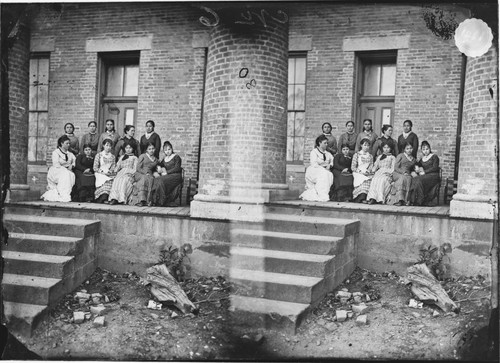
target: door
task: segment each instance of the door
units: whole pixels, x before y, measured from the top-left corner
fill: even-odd
[[[365,52],[358,54],[358,78],[357,89],[356,93],[357,97],[356,103],[357,107],[356,114],[356,131],[361,132],[364,119],[372,119],[372,128],[380,137],[382,125],[387,124],[393,125],[394,121],[394,107],[396,76],[396,52]]]
[[[393,125],[394,103],[393,101],[361,101],[360,106],[360,122],[365,119],[372,119],[372,128],[380,137],[382,125],[387,124]]]
[[[125,125],[131,125],[136,126],[139,76],[139,52],[122,52],[120,53],[105,53],[101,55],[102,62],[100,88],[101,89],[100,108],[100,117],[99,128],[100,132],[104,131],[105,120],[110,119],[114,120],[115,124],[115,130],[122,136]]]

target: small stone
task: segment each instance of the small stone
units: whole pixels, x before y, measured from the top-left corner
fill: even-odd
[[[105,295],[104,298],[105,303],[109,303],[110,301],[108,297],[108,296]]]
[[[180,315],[175,312],[172,312],[171,317],[172,318],[174,319],[175,318],[179,316]]]
[[[344,297],[340,298],[341,305],[342,304],[346,304],[348,302],[348,298]]]
[[[420,314],[416,312],[412,312],[412,315],[416,318],[420,318]]]
[[[98,293],[92,293],[91,295],[93,299],[95,297],[102,298],[102,294]]]
[[[85,289],[78,290],[81,292],[85,293],[89,292]]]
[[[367,321],[367,315],[363,314],[364,315],[359,315],[356,319],[356,324],[359,325],[366,325]]]
[[[153,300],[149,300],[147,307],[149,309],[157,310],[161,310],[162,306],[162,304],[160,303],[158,303]]]
[[[357,314],[363,314],[368,308],[368,306],[363,303],[362,304],[356,305],[352,305],[352,311]]]
[[[355,296],[360,296],[361,297],[364,295],[360,292],[353,292],[352,294],[355,298]]]
[[[242,336],[241,339],[250,340],[252,339],[247,335],[246,334]]]
[[[263,342],[264,338],[264,336],[263,335],[259,333],[259,334],[256,335],[254,339],[255,342],[259,344]]]
[[[353,312],[348,312],[347,315],[348,318],[352,318],[354,314]]]
[[[320,346],[321,345],[321,341],[318,340],[316,343],[317,346]]]
[[[352,294],[346,291],[342,290],[343,291],[338,291],[335,296],[340,299],[343,298],[351,298]]]
[[[151,312],[151,316],[155,319],[158,319],[159,317],[159,315],[152,313]]]
[[[333,322],[326,324],[325,327],[327,329],[330,331],[332,331],[336,329],[337,327],[338,326],[334,323]]]
[[[346,320],[347,318],[347,311],[343,310],[336,310],[336,315],[337,321],[342,322]]]
[[[84,322],[85,318],[85,313],[83,312],[75,312],[74,311],[73,316],[74,323],[79,324]]]
[[[91,318],[91,313],[87,312],[85,314],[85,320],[90,320]]]
[[[358,304],[362,302],[362,297],[360,296],[354,296],[354,297],[353,299],[356,304]]]
[[[440,314],[437,310],[434,310],[432,315],[433,317],[437,317],[441,315]]]
[[[341,291],[348,292],[348,289],[344,287],[344,288],[341,289]]]
[[[371,300],[370,296],[367,294],[366,293],[365,298],[366,302],[370,302]]]
[[[409,307],[412,308],[418,308],[418,302],[414,299],[410,299],[409,303],[408,304]]]
[[[93,322],[93,325],[97,327],[101,327],[105,325],[105,317],[103,316],[99,316],[95,318]]]
[[[94,315],[99,316],[104,314],[106,310],[106,308],[104,306],[100,305],[96,306],[91,306],[90,308],[90,312]]]
[[[69,354],[70,352],[69,348],[68,350],[67,348],[64,352],[65,354]]]
[[[99,304],[100,302],[100,298],[98,297],[92,297],[92,302],[95,304]]]

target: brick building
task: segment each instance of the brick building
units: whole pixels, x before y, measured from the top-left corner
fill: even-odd
[[[384,122],[394,125],[394,136],[401,134],[403,121],[411,118],[420,141],[428,140],[441,161],[444,178],[453,178],[459,165],[458,200],[465,201],[470,193],[495,206],[497,189],[497,171],[494,145],[497,138],[497,49],[493,46],[487,55],[465,62],[452,39],[446,40],[433,34],[424,21],[425,7],[404,4],[278,3],[269,6],[214,3],[200,4],[178,3],[69,3],[32,5],[19,28],[17,40],[11,51],[10,94],[12,169],[12,182],[43,191],[51,154],[66,122],[74,123],[79,138],[86,132],[88,122],[96,120],[102,132],[105,118],[115,118],[120,135],[125,124],[136,125],[136,138],[144,133],[146,120],[153,119],[162,140],[170,140],[182,158],[186,176],[200,179],[199,204],[226,202],[230,197],[249,198],[248,189],[258,189],[257,196],[267,198],[261,190],[302,190],[310,151],[323,122],[331,122],[336,138],[345,131],[345,121],[354,120],[359,131],[363,117],[373,118],[376,133]],[[469,8],[443,6],[445,16],[458,23],[471,15]],[[457,140],[461,132],[462,150],[458,159]],[[478,166],[477,157],[484,157],[485,168]],[[463,115],[458,111],[463,90]]]

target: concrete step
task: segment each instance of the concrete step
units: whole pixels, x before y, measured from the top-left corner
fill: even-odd
[[[81,244],[83,240],[82,238],[33,234],[13,233],[9,233],[8,244],[3,246],[3,251],[12,251],[36,253],[40,253],[63,256],[73,256],[82,252],[82,248]]]
[[[92,221],[81,219],[71,218],[49,217],[27,215],[15,214],[7,214],[4,219],[4,224],[7,229],[13,233],[28,234],[55,235],[83,238],[94,234],[99,233],[100,225],[100,221]]]
[[[27,337],[31,337],[33,331],[42,320],[48,311],[48,307],[45,305],[26,304],[17,302],[3,301],[4,313],[9,331]]]
[[[4,269],[4,273],[12,274],[37,276],[42,277],[59,278],[61,279],[73,272],[75,259],[73,256],[63,256],[44,254],[10,251],[2,251],[2,256],[5,262]]]
[[[240,323],[254,327],[257,325],[256,322],[261,322],[260,326],[267,329],[277,329],[291,334],[295,334],[297,328],[308,312],[310,305],[297,303],[273,300],[245,296],[235,295],[230,296],[231,305],[230,309],[233,319]]]
[[[264,271],[256,271],[243,269],[231,268],[230,273],[231,280],[235,286],[237,292],[235,294],[275,300],[292,302],[305,304],[309,304],[314,302],[323,296],[323,278],[276,273]]]
[[[331,274],[335,270],[334,261],[334,255],[321,255],[293,252],[254,248],[240,247],[231,247],[231,267],[245,270],[264,271],[285,274],[305,276],[318,277],[322,278]]]
[[[231,243],[237,246],[260,248],[283,251],[298,252],[327,255],[336,254],[342,251],[343,246],[345,242],[343,237],[337,237],[281,232],[277,232],[254,229],[233,229],[231,232]]]
[[[268,231],[283,232],[290,232],[304,234],[330,236],[342,237],[354,234],[359,232],[359,221],[350,219],[333,218],[309,216],[286,214],[265,213],[265,222],[261,223],[240,223],[236,228],[253,229],[263,229]]]
[[[56,301],[65,294],[64,287],[61,279],[43,277],[26,275],[21,275],[5,273],[2,280],[3,297],[4,301],[9,301],[15,303],[21,303],[39,305],[49,305]]]

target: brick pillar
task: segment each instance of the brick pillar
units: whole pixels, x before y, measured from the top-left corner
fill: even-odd
[[[28,138],[29,110],[29,67],[30,45],[30,35],[29,28],[21,22],[17,31],[17,36],[13,46],[9,50],[8,60],[9,100],[10,142],[10,175],[11,189],[27,189]]]
[[[236,210],[241,211],[241,203],[264,203],[274,196],[287,194],[286,171],[287,83],[288,61],[288,24],[267,19],[266,27],[256,19],[254,25],[236,25],[234,17],[228,17],[211,30],[208,52],[206,83],[200,166],[199,192],[191,206],[191,215],[216,218],[234,218],[233,209],[229,204],[238,204]],[[215,203],[220,203],[220,210],[216,211]],[[238,14],[242,10],[236,11],[232,14]]]
[[[497,218],[498,212],[498,180],[497,157],[499,137],[498,130],[498,96],[499,88],[497,75],[498,50],[492,46],[488,53],[480,57],[467,59],[466,77],[464,94],[463,115],[458,178],[458,189],[451,202],[450,209],[450,215],[454,217],[464,217],[482,219],[490,219]]]

